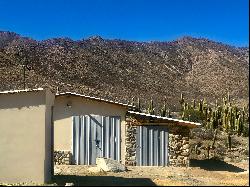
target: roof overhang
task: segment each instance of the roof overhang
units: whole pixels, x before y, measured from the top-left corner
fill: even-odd
[[[143,125],[148,125],[152,124],[157,125],[176,125],[185,126],[191,128],[195,128],[202,125],[199,123],[198,123],[187,121],[176,119],[165,117],[163,117],[155,115],[151,115],[149,114],[132,111],[128,111],[128,114],[131,116],[136,117],[134,118],[138,121]]]
[[[30,92],[37,92],[45,90],[42,88],[38,88],[36,89],[29,89],[19,90],[15,90],[1,91],[0,94],[13,94],[17,93]]]
[[[65,92],[61,93],[57,93],[56,96],[56,97],[67,96],[74,96],[83,98],[96,101],[100,102],[104,102],[110,104],[112,104],[124,107],[129,109],[130,108],[134,108],[134,106],[127,104],[115,101],[109,100],[104,99],[96,97],[85,95],[72,92]]]

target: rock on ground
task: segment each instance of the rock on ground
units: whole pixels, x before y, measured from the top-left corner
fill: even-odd
[[[74,186],[74,183],[66,183],[65,186]]]
[[[88,168],[88,171],[92,173],[96,173],[103,172],[103,170],[99,167],[92,167]]]
[[[108,172],[110,171],[115,172],[119,172],[126,171],[127,170],[126,166],[125,166],[117,161],[107,158],[96,158],[96,163],[98,168],[100,168],[104,171]]]

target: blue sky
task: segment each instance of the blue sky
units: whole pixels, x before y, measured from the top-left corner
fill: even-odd
[[[12,31],[34,39],[41,40],[56,37],[69,37],[75,40],[86,38],[95,35],[99,35],[104,38],[114,39],[115,38],[120,39],[142,41],[170,41],[186,35],[197,37],[203,37],[229,44],[237,46],[249,46],[249,0],[0,0],[0,30],[5,31]]]

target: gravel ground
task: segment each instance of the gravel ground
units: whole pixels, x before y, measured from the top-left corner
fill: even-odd
[[[46,185],[64,185],[67,183],[74,183],[74,185],[89,186],[154,186],[158,185],[167,186],[249,186],[249,160],[236,163],[232,163],[215,160],[192,160],[189,168],[181,167],[128,167],[128,171],[124,172],[110,172],[92,173],[87,170],[92,166],[75,165],[65,165],[55,166],[54,171],[55,174],[51,183]],[[0,186],[12,186],[45,185],[43,184],[28,183],[6,184],[0,183]]]
[[[92,173],[87,170],[90,166],[78,166],[74,165],[68,166],[55,166],[55,173],[54,182],[60,185],[65,185],[66,181],[68,183],[72,182],[76,185],[81,185],[86,186],[90,185],[95,186],[100,185],[105,186],[129,186],[131,185],[140,186],[144,185],[149,186],[159,185],[172,186],[207,186],[211,185],[222,186],[249,186],[249,168],[248,161],[237,163],[229,163],[218,161],[204,160],[206,161],[193,161],[190,168],[174,167],[128,167],[128,172],[120,172],[116,173],[110,172]]]

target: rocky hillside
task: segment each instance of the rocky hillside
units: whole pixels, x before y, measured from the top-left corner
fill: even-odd
[[[42,87],[51,87],[53,90],[77,92],[119,101],[126,102],[133,97],[141,97],[144,106],[147,99],[153,98],[158,107],[162,104],[164,99],[172,110],[177,110],[179,106],[178,101],[182,91],[185,98],[195,99],[206,97],[208,101],[213,101],[217,98],[220,98],[230,92],[237,103],[242,106],[248,105],[249,82],[249,48],[238,48],[202,38],[183,37],[175,41],[167,42],[141,42],[118,40],[112,40],[104,39],[98,36],[76,41],[66,38],[56,38],[40,41],[27,38],[11,32],[0,32],[0,90],[23,89],[22,63],[27,63],[30,70],[27,70],[27,87],[31,88]]]

